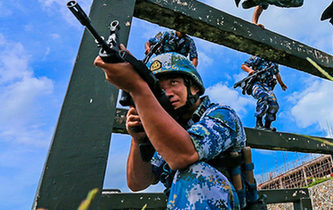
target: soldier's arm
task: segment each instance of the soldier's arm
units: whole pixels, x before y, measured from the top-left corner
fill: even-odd
[[[248,66],[244,64],[242,64],[241,67],[244,71],[248,72],[249,74],[250,75],[254,73],[254,70]]]
[[[159,32],[159,33],[154,36],[154,37],[149,39],[145,44],[145,54],[147,54],[151,51],[150,50],[151,45],[153,45],[159,42],[162,37],[163,37],[165,33]]]
[[[252,19],[252,23],[257,25],[263,28],[265,27],[261,24],[258,24],[258,22],[259,18],[262,13],[264,9],[260,6],[256,6],[256,7],[253,14]]]
[[[155,177],[152,171],[152,166],[150,162],[143,162],[140,155],[139,144],[136,140],[132,139],[130,151],[127,162],[127,184],[129,188],[133,191],[138,191],[146,189],[148,187],[155,181]]]
[[[130,108],[127,114],[126,121],[126,128],[128,132],[132,137],[131,147],[130,150],[127,162],[127,183],[129,188],[133,191],[137,191],[145,189],[152,184],[154,180],[154,176],[152,170],[150,162],[142,162],[139,146],[140,143],[145,140],[146,135],[144,131],[138,132],[133,129],[138,126],[142,126],[141,120],[139,115],[138,115],[137,111],[134,107],[130,107]]]
[[[193,39],[190,39],[189,53],[190,59],[191,60],[193,65],[196,67],[197,67],[198,63],[198,55],[197,51],[196,46]]]
[[[278,72],[275,76],[283,91],[284,89],[284,92],[287,88],[287,87],[282,80],[281,76]]]
[[[148,54],[150,51],[150,47],[151,45],[149,41],[148,40],[145,44],[145,52],[143,53]]]
[[[194,58],[192,59],[192,63],[196,68],[198,64],[198,58]]]

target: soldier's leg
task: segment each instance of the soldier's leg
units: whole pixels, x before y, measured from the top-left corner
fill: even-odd
[[[276,129],[271,127],[271,123],[276,120],[276,115],[279,109],[279,105],[276,98],[275,93],[274,95],[273,91],[269,91],[268,94],[269,94],[267,98],[268,106],[267,113],[266,111],[265,124],[265,128],[271,130],[276,130]]]
[[[252,96],[256,99],[257,99],[256,111],[255,115],[256,119],[256,128],[259,129],[263,128],[262,118],[266,113],[269,107],[268,99],[268,95],[269,96],[267,92],[261,85],[257,84],[256,83],[253,87]]]

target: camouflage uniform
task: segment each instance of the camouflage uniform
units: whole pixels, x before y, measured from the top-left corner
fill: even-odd
[[[269,5],[274,5],[279,7],[283,7],[287,8],[292,7],[299,7],[303,5],[303,0],[248,0],[244,2],[243,1],[243,6],[245,2],[251,2],[251,5],[254,6],[258,5],[262,7],[263,9],[267,9]]]
[[[274,84],[272,88],[272,83],[276,83],[274,76],[279,73],[278,65],[275,62],[267,61],[259,57],[253,56],[251,58],[243,63],[255,71],[258,71],[268,67],[275,66],[262,74],[261,75],[260,80],[253,85],[252,90],[252,96],[258,100],[257,103],[255,117],[263,117],[266,113],[265,120],[274,121],[276,118],[276,114],[279,110],[279,106],[275,95],[273,92]]]
[[[202,97],[202,102],[192,116],[192,118],[185,127],[190,135],[196,150],[199,155],[199,161],[182,170],[172,171],[161,156],[156,151],[151,161],[153,167],[153,171],[156,176],[167,188],[166,192],[169,194],[167,209],[239,209],[239,201],[235,189],[225,176],[218,170],[206,162],[216,157],[223,157],[226,150],[239,152],[246,145],[246,138],[243,126],[238,116],[230,107],[217,104],[211,103],[208,96]]]
[[[294,7],[299,7],[303,5],[303,0],[263,0],[262,3],[258,4],[264,9],[267,9],[269,5],[274,5],[280,7],[287,7],[285,8]]]
[[[195,58],[198,58],[198,56],[195,44],[192,38],[185,34],[181,39],[177,36],[175,31],[167,31],[163,33],[161,32],[159,33],[154,37],[148,40],[151,45],[153,45],[157,43],[164,37],[166,37],[164,43],[162,44],[162,48],[160,52],[156,52],[157,55],[160,54],[168,52],[176,52],[183,55],[187,57],[189,54],[189,59],[192,60]]]

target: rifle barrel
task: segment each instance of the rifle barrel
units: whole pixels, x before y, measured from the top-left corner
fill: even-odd
[[[110,53],[114,53],[113,52],[108,45],[104,39],[102,38],[91,24],[91,20],[89,18],[80,6],[76,1],[72,0],[73,1],[69,1],[67,4],[68,9],[71,11],[80,22],[81,24],[87,28],[89,32],[93,35],[96,40],[106,52]]]

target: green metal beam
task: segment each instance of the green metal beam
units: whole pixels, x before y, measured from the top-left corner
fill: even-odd
[[[145,209],[157,209],[164,210],[166,206],[167,202],[167,198],[164,193],[115,193],[113,192],[111,193],[103,191],[100,203],[100,209],[102,210],[121,209],[140,209],[140,210],[146,205],[147,205]]]
[[[333,154],[333,139],[327,138],[304,135],[291,133],[279,132],[266,131],[249,128],[245,128],[246,133],[249,146],[256,148],[272,150],[279,150],[294,151],[308,153]]]
[[[294,203],[293,207],[294,205],[294,210],[308,210],[312,209],[312,205],[311,198],[301,198],[299,202],[294,202],[293,205]]]
[[[153,0],[137,0],[135,8],[134,16],[162,26],[178,30],[205,40],[229,47],[233,49],[262,57],[292,68],[296,69],[327,79],[305,59],[308,57],[312,59],[331,75],[333,75],[333,57],[330,55],[284,36],[278,34],[233,16],[197,1],[193,0],[179,0],[175,1]]]
[[[102,189],[103,185],[111,135],[111,129],[113,126],[113,116],[115,115],[118,90],[112,86],[105,80],[103,72],[97,68],[93,66],[93,62],[98,53],[95,41],[89,33],[85,30],[81,43],[59,118],[46,163],[43,172],[32,209],[40,208],[53,209],[77,209],[82,200],[86,198],[87,194],[91,189],[96,188]],[[107,37],[109,34],[108,27],[112,20],[117,19],[121,22],[121,34],[120,39],[122,43],[127,43],[129,31],[134,10],[135,0],[111,0],[105,1],[95,0],[92,4],[90,13],[90,17],[95,28],[102,36]],[[98,195],[94,201],[90,209],[98,209],[100,195]]]
[[[167,198],[164,193],[118,193],[103,191],[101,200],[100,205],[100,210],[123,209],[141,209],[147,203],[146,209],[165,209],[167,202]],[[301,207],[298,209],[305,209],[306,206],[308,210],[312,209],[311,204],[311,198],[310,200],[308,189],[304,188],[299,188],[297,189],[292,189],[270,190],[261,190],[258,192],[259,196],[264,196],[267,204],[280,203],[290,202],[294,202],[297,207]]]
[[[279,203],[290,202],[300,202],[300,199],[309,198],[310,198],[309,193],[307,188],[294,188],[296,189],[292,189],[264,190],[259,190],[259,196],[261,196],[265,195],[267,204]]]
[[[278,132],[267,131],[250,128],[245,128],[247,139],[248,145],[254,148],[266,149],[271,150],[280,150],[293,151],[309,153],[333,154],[333,139],[327,138],[296,134],[292,133]],[[113,133],[120,133],[127,134],[126,130],[125,125],[127,109],[117,109],[116,113],[114,126],[113,129]]]

